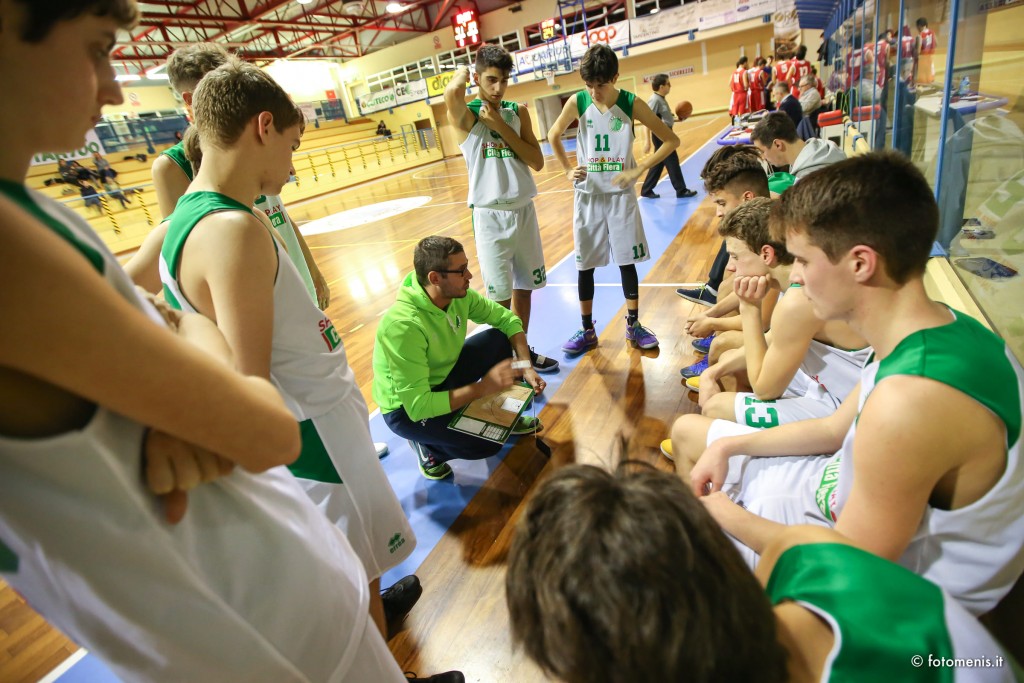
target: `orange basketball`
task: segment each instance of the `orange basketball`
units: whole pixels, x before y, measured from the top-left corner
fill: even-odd
[[[682,101],[675,106],[675,111],[678,121],[684,121],[693,113],[693,105],[688,101]]]

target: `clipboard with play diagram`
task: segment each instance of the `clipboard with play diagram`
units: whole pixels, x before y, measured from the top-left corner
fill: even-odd
[[[507,389],[475,400],[457,411],[448,428],[497,443],[504,443],[510,435],[513,427],[528,405],[534,394],[534,390],[528,384],[515,384]]]

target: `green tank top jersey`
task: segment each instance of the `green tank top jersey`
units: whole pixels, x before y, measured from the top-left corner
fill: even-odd
[[[175,210],[169,219],[168,231],[161,249],[161,259],[171,277],[176,280],[182,252],[185,243],[192,230],[199,221],[209,214],[224,211],[243,211],[252,214],[252,207],[244,205],[224,195],[213,192],[202,191],[185,194],[179,199]],[[163,288],[164,297],[170,305],[180,311],[183,307],[175,292],[171,290],[165,281]]]
[[[835,642],[821,680],[836,683],[860,681],[888,681],[941,683],[956,681],[956,666],[929,666],[929,658],[986,657],[993,661],[1003,656],[1006,676],[999,680],[1012,680],[1017,668],[979,623],[934,584],[893,563],[849,545],[830,543],[817,543],[791,547],[778,558],[765,589],[773,606],[791,600],[813,611],[832,627]]]
[[[193,170],[191,163],[187,158],[184,151],[183,142],[178,142],[177,144],[163,151],[161,155],[166,156],[173,160],[183,171],[191,182],[194,178]]]
[[[621,173],[636,166],[632,151],[634,139],[633,130],[633,114],[634,94],[620,89],[616,102],[602,113],[585,90],[576,93],[576,102],[579,119],[577,138],[577,164],[587,167],[587,178],[575,183],[575,190],[586,193],[611,193],[634,192],[633,188],[618,188],[612,184],[612,180]]]
[[[102,274],[105,270],[105,262],[103,256],[90,245],[77,238],[67,226],[42,208],[30,195],[27,189],[19,183],[0,179],[0,193],[12,201],[55,233],[78,250],[97,271]]]

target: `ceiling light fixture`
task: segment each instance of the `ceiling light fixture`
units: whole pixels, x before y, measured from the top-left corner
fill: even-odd
[[[119,82],[134,81],[141,80],[142,76],[135,74],[119,74],[115,76],[115,80]]]
[[[309,4],[313,2],[313,0],[296,0],[297,3],[302,5]]]
[[[406,6],[399,2],[390,2],[385,6],[386,11],[390,13],[395,14],[403,12],[406,8]]]

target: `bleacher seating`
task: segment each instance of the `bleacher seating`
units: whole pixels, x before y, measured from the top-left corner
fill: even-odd
[[[417,131],[413,134],[398,134],[386,139],[376,135],[376,121],[361,119],[346,123],[342,121],[321,122],[320,127],[308,126],[304,134],[301,148],[293,157],[298,182],[288,184],[281,193],[285,201],[292,203],[344,188],[354,184],[441,159],[442,155],[434,131]],[[56,163],[32,166],[27,177],[28,186],[64,203],[84,217],[115,253],[131,250],[138,246],[161,217],[152,183],[151,168],[155,155],[147,153],[145,146],[108,154],[106,158],[118,173],[117,181],[131,204],[124,207],[115,199],[110,200],[101,212],[86,208],[76,188],[62,183],[44,184],[48,178],[59,178]],[[135,158],[135,154],[146,154],[148,159],[144,163]],[[89,159],[80,161],[87,169],[93,167]],[[157,154],[166,149],[165,145],[157,148]]]

